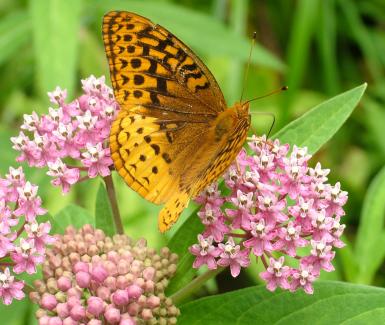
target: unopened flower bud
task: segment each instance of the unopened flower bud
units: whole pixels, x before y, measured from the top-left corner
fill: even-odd
[[[119,322],[120,320],[120,311],[117,309],[112,307],[110,308],[109,308],[105,311],[104,316],[108,323],[115,324]]]

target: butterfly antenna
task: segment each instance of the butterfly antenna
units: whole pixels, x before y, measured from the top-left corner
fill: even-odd
[[[288,86],[284,86],[271,92],[267,94],[260,96],[256,97],[246,101],[246,103],[249,103],[255,100],[264,98],[280,92],[288,90]]]
[[[257,33],[255,32],[253,32],[252,43],[251,41],[251,46],[248,59],[246,70],[244,76],[244,81],[241,95],[240,102],[242,102],[243,96],[247,82],[247,80],[250,64],[252,53],[254,47],[256,42],[256,37]]]
[[[284,86],[271,92],[265,95],[264,95],[257,97],[254,98],[247,101],[246,102],[246,103],[250,103],[250,102],[255,100],[264,98],[280,92],[288,90],[288,86]],[[267,136],[268,139],[270,135],[273,128],[275,124],[276,119],[274,114],[269,112],[250,112],[250,114],[268,115],[272,117],[272,123],[269,129]]]

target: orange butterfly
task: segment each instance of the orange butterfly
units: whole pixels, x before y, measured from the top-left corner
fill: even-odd
[[[165,204],[159,215],[159,228],[161,232],[168,230],[177,219],[190,200],[221,175],[233,161],[242,147],[250,126],[249,103],[236,103],[233,107],[227,108],[223,95],[214,77],[205,65],[185,44],[164,28],[137,14],[121,11],[113,11],[105,15],[103,21],[103,38],[110,69],[110,74],[115,97],[120,106],[118,117],[113,123],[110,135],[110,149],[115,168],[129,186],[147,200],[157,204]]]

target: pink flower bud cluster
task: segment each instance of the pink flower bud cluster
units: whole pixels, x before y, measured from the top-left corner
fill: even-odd
[[[41,223],[37,222],[37,217],[47,212],[41,207],[41,199],[37,194],[38,186],[34,185],[28,181],[27,182],[21,166],[17,169],[10,167],[9,172],[4,178],[0,178],[0,296],[4,304],[8,305],[11,304],[13,299],[21,300],[24,296],[23,290],[24,282],[15,280],[15,276],[24,273],[31,274],[36,273],[36,266],[43,263],[45,256],[46,245],[53,242],[53,238],[49,234],[51,226],[49,222]]]
[[[245,150],[240,151],[235,164],[231,166],[224,176],[227,195],[222,195],[217,183],[210,186],[195,199],[203,206],[198,214],[205,227],[204,232],[198,236],[198,243],[190,247],[190,251],[196,258],[193,267],[198,268],[205,263],[210,269],[229,266],[233,277],[238,276],[242,267],[248,267],[252,257],[261,260],[266,270],[259,275],[267,284],[267,288],[272,291],[279,287],[293,291],[302,288],[310,295],[313,291],[312,282],[319,277],[321,269],[329,272],[335,270],[331,262],[335,255],[334,249],[345,246],[340,239],[345,227],[339,220],[345,214],[342,207],[347,201],[347,192],[341,190],[339,182],[334,185],[327,184],[329,169],[322,169],[319,162],[313,169],[307,165],[311,157],[306,148],[293,147],[291,153],[288,145],[280,145],[279,141],[269,142],[266,138],[253,136],[248,144],[253,153],[249,156]]]
[[[47,259],[43,267],[43,280],[35,280],[35,287],[37,291],[30,294],[30,298],[40,306],[36,314],[40,325],[65,325],[86,324],[90,325],[113,324],[127,325],[140,324],[175,324],[179,311],[165,295],[164,291],[176,270],[177,255],[170,252],[168,248],[162,248],[159,255],[154,249],[148,248],[144,239],[134,242],[125,235],[116,235],[112,238],[106,237],[102,230],[95,229],[89,225],[84,225],[80,231],[68,226],[64,235],[57,235],[57,240],[52,249],[47,252]]]
[[[16,161],[26,161],[30,166],[41,167],[47,166],[49,170],[47,174],[54,179],[50,182],[56,186],[61,186],[63,192],[68,192],[71,185],[86,178],[93,178],[98,175],[105,176],[109,175],[112,162],[107,142],[110,130],[111,123],[117,112],[118,106],[114,99],[112,89],[106,85],[104,77],[96,78],[92,76],[82,81],[83,95],[69,103],[65,102],[67,95],[66,90],[62,90],[58,87],[52,92],[48,93],[51,102],[58,107],[54,108],[49,107],[49,113],[39,116],[35,111],[30,115],[25,114],[19,135],[11,139],[14,149],[21,152]],[[68,163],[72,161],[78,161],[74,166]],[[86,173],[85,177],[81,177],[81,172]]]

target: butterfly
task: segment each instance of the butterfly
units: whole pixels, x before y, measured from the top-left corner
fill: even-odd
[[[234,160],[245,142],[250,125],[249,102],[237,103],[228,109],[219,86],[211,72],[192,50],[169,31],[146,18],[131,12],[113,11],[106,14],[103,19],[103,38],[114,94],[120,108],[117,118],[113,121],[110,134],[110,149],[115,168],[127,184],[144,198],[156,204],[165,204],[158,216],[159,231],[163,232],[169,229],[177,220],[189,201],[222,175]]]

